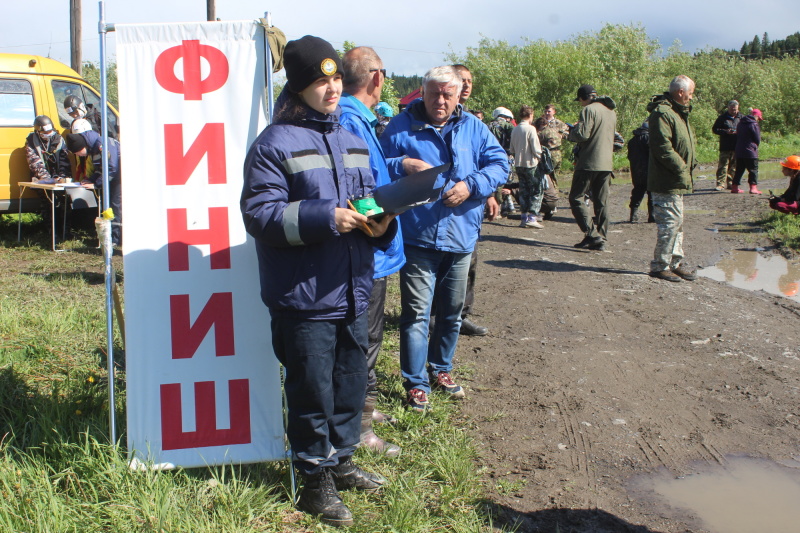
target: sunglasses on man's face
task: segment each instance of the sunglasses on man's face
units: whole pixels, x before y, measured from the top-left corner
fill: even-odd
[[[369,72],[381,72],[384,78],[388,77],[387,76],[387,72],[385,68],[381,69],[370,69]]]

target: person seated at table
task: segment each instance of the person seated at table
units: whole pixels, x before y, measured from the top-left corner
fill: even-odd
[[[121,244],[121,228],[122,220],[121,197],[121,181],[119,149],[119,142],[109,137],[109,150],[103,150],[102,139],[97,132],[91,130],[80,133],[71,133],[66,135],[66,143],[68,150],[78,157],[87,157],[85,173],[81,178],[81,185],[92,185],[96,188],[102,187],[102,162],[103,152],[107,153],[109,193],[109,207],[113,209],[114,218],[112,222],[112,242],[115,247]]]
[[[34,119],[34,131],[28,135],[25,144],[26,157],[31,173],[31,181],[35,183],[50,184],[63,183],[71,174],[71,168],[64,140],[54,127],[52,121],[48,116],[40,115]]]

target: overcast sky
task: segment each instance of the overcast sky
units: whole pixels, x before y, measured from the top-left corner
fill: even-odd
[[[677,38],[689,53],[709,46],[738,50],[744,42],[767,31],[771,40],[782,39],[800,29],[796,0],[763,0],[757,3],[717,0],[656,4],[649,2],[625,0],[605,2],[578,0],[567,2],[532,2],[528,0],[479,0],[411,2],[288,0],[273,3],[253,0],[217,0],[217,17],[223,20],[243,20],[260,18],[266,9],[272,13],[273,21],[292,40],[309,33],[324,38],[340,49],[345,40],[374,47],[390,73],[421,76],[428,68],[444,63],[444,54],[450,51],[464,52],[468,46],[476,46],[482,36],[518,44],[524,39],[564,40],[583,32],[600,30],[605,23],[620,24],[641,23],[650,37],[655,38],[667,49]],[[0,52],[33,54],[48,56],[69,64],[69,0],[5,1],[0,29]],[[106,0],[105,5],[107,23],[132,23],[202,21],[206,18],[206,0]],[[83,0],[83,20],[84,60],[99,60],[98,34],[99,2]],[[109,57],[114,58],[114,35],[109,33]]]

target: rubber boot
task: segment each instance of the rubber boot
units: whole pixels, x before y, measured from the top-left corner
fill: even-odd
[[[640,222],[638,208],[631,208],[630,211],[630,215],[629,222],[633,224],[636,224]]]
[[[330,469],[323,467],[317,474],[307,475],[301,475],[305,482],[297,503],[297,508],[306,513],[320,517],[321,522],[337,527],[349,526],[353,525],[353,515],[340,498]]]
[[[381,453],[389,457],[395,457],[399,455],[402,449],[399,446],[386,442],[374,433],[373,426],[373,416],[377,399],[377,393],[373,391],[367,394],[361,420],[361,445],[376,452]]]
[[[763,193],[761,191],[757,189],[757,185],[755,184],[750,184],[749,193],[759,195]]]
[[[731,187],[731,193],[737,194],[738,193],[744,193],[744,191],[740,189],[741,188],[737,185],[733,184]]]
[[[356,489],[371,493],[380,490],[388,481],[381,475],[364,471],[353,463],[352,458],[348,458],[336,466],[330,468],[332,478],[335,484],[337,490]]]

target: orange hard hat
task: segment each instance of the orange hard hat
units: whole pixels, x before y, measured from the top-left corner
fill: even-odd
[[[780,162],[781,166],[794,170],[800,170],[800,156],[792,155],[787,157],[784,161]]]

